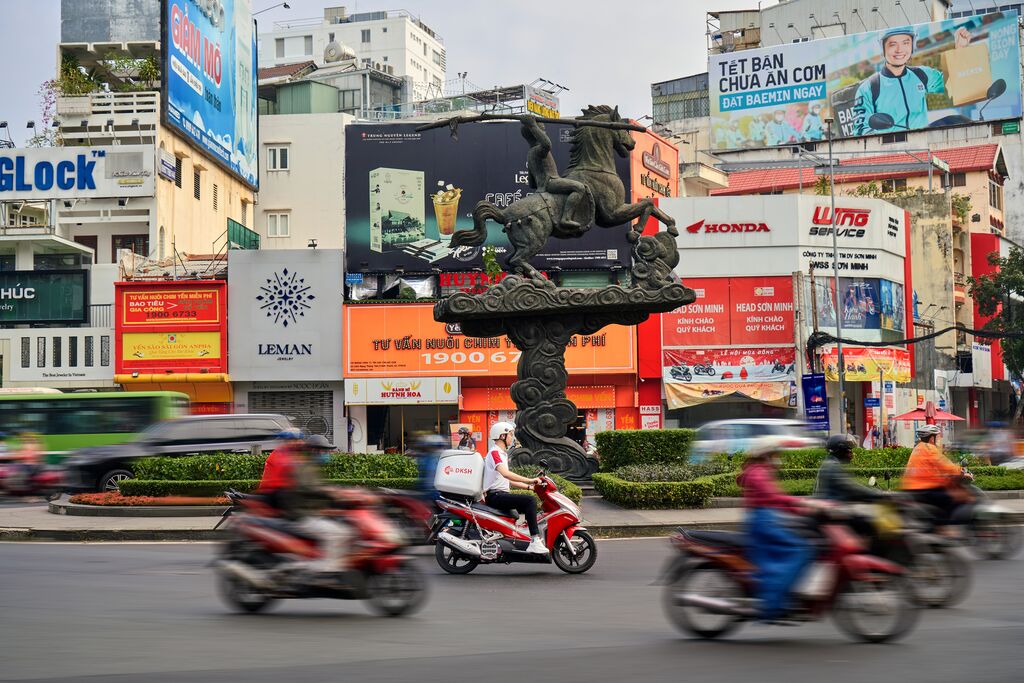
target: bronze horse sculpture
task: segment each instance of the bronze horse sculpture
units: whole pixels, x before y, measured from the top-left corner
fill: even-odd
[[[636,243],[649,217],[653,216],[665,225],[672,240],[678,234],[674,220],[647,198],[634,203],[627,203],[625,188],[615,169],[615,155],[625,158],[636,145],[628,130],[644,130],[620,118],[617,108],[602,105],[586,107],[581,118],[560,120],[561,124],[573,125],[570,163],[564,178],[584,187],[583,197],[550,191],[547,187],[560,177],[550,153],[550,141],[534,118],[528,115],[514,118],[524,123],[524,135],[532,144],[528,163],[532,186],[539,190],[503,208],[486,201],[479,202],[473,210],[474,228],[457,231],[452,237],[451,246],[483,246],[487,236],[486,221],[493,220],[503,225],[513,250],[505,260],[507,270],[541,281],[547,281],[530,262],[544,247],[549,238],[569,239],[579,237],[594,224],[603,228],[611,228],[635,221],[630,228],[629,240]]]

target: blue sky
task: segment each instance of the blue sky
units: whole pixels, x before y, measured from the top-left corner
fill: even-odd
[[[562,97],[562,115],[572,116],[585,104],[619,104],[621,113],[636,118],[651,112],[649,84],[706,70],[705,10],[739,9],[757,4],[752,0],[660,0],[635,3],[607,0],[362,0],[289,0],[290,10],[276,8],[258,16],[261,25],[269,29],[275,21],[322,16],[323,6],[345,4],[351,12],[404,8],[417,15],[445,40],[449,79],[455,79],[457,72],[468,71],[467,81],[484,88],[528,82],[539,76],[570,87]],[[4,95],[0,100],[0,120],[7,120],[12,137],[20,145],[27,139],[26,121],[39,118],[38,86],[55,74],[56,46],[60,38],[60,0],[0,0],[0,82]],[[254,12],[277,3],[273,0],[253,0]]]

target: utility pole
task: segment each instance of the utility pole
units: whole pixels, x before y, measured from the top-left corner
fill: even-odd
[[[837,234],[836,226],[834,176],[833,139],[833,117],[825,119],[828,129],[828,149],[832,234],[834,279],[836,303],[837,356],[838,366],[840,422],[840,434],[846,434],[846,416],[847,412],[845,384],[845,365],[841,338],[842,334],[842,307],[840,303],[840,295]]]

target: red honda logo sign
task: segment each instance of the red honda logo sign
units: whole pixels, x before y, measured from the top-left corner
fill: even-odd
[[[684,228],[691,234],[706,233],[745,233],[770,232],[770,228],[764,223],[706,223],[704,218]]]

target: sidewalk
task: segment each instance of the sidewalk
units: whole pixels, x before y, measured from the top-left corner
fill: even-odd
[[[0,541],[197,541],[219,539],[221,532],[212,531],[219,516],[189,517],[110,517],[59,515],[49,513],[45,503],[20,506],[0,507]],[[698,529],[736,529],[743,518],[743,509],[736,507],[712,507],[704,509],[664,510],[625,510],[598,498],[586,498],[583,502],[584,525],[595,537],[604,538],[666,535],[677,526]],[[1024,521],[1024,498],[998,500],[1000,505],[1012,510],[1020,521]]]

